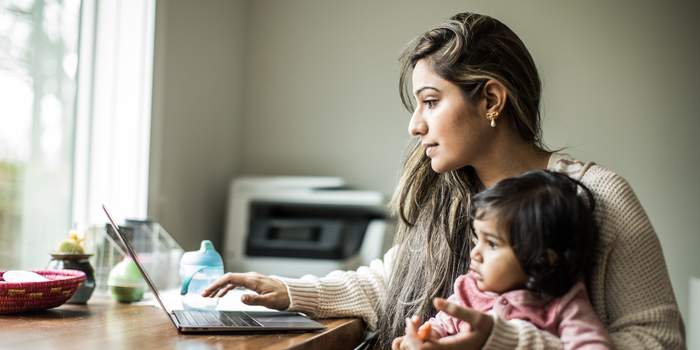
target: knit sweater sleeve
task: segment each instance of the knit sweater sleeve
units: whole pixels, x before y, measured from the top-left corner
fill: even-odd
[[[286,278],[277,276],[270,276],[280,280],[285,284],[288,290],[291,302],[288,310],[301,312],[313,317],[324,318],[347,317],[361,317],[366,323],[370,330],[375,330],[377,325],[377,316],[375,310],[380,294],[385,288],[390,271],[394,249],[393,247],[385,255],[383,260],[375,259],[367,266],[363,266],[354,271],[334,271],[323,277],[307,275],[297,279]]]

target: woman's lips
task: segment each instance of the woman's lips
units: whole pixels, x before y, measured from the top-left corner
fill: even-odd
[[[429,156],[434,152],[437,146],[437,144],[433,144],[435,143],[431,144],[423,144],[423,146],[426,150],[426,155]]]

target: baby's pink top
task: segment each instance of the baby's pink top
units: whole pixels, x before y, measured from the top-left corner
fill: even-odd
[[[481,312],[490,312],[495,317],[500,317],[507,320],[516,319],[527,321],[539,328],[558,336],[562,341],[565,349],[614,349],[613,343],[603,325],[595,313],[589,300],[585,285],[579,282],[573,286],[569,292],[561,297],[545,302],[530,291],[524,289],[514,290],[501,294],[479,291],[474,276],[470,273],[461,276],[455,281],[454,294],[447,300],[458,305],[469,307]],[[458,333],[462,328],[469,329],[469,324],[440,311],[436,316],[428,320],[441,337]]]

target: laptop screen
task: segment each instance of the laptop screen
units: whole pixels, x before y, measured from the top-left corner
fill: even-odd
[[[118,226],[114,221],[107,207],[103,204],[102,206],[109,220],[110,224],[116,233],[125,248],[127,253],[135,263],[158,302],[171,320],[171,322],[177,326],[170,316],[170,310],[166,306],[161,297],[155,285],[149,276],[147,272],[139,260],[136,252],[131,245],[124,236]]]

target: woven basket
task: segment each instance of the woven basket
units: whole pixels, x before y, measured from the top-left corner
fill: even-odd
[[[50,280],[51,281],[16,283],[4,282],[3,276],[6,271],[0,271],[0,314],[4,314],[24,312],[40,310],[52,308],[62,305],[72,296],[80,284],[87,278],[85,272],[74,270],[58,270],[54,271],[38,270],[34,272]]]

